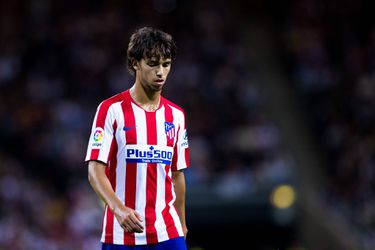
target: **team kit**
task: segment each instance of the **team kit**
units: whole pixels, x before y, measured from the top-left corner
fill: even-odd
[[[102,102],[98,107],[94,120],[86,157],[86,161],[100,161],[107,165],[106,173],[116,194],[126,206],[134,209],[139,212],[144,219],[142,223],[145,229],[142,233],[129,233],[124,231],[116,220],[112,211],[106,206],[104,214],[101,240],[103,243],[133,245],[152,244],[184,236],[178,214],[174,206],[176,196],[173,189],[172,176],[172,171],[182,170],[188,167],[189,155],[188,139],[185,124],[185,114],[181,108],[168,100],[162,97],[158,109],[154,112],[148,112],[138,105],[132,98],[128,89]]]

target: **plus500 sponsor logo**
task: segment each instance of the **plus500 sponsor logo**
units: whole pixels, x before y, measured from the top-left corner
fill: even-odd
[[[170,164],[172,159],[173,154],[171,151],[159,149],[156,149],[152,146],[147,149],[148,150],[134,148],[130,148],[126,149],[126,158],[127,162],[148,163],[159,163]]]

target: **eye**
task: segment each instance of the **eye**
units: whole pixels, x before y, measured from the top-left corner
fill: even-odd
[[[171,63],[169,62],[165,62],[164,64],[163,62],[163,67],[169,67]]]
[[[150,67],[153,67],[158,65],[158,62],[152,61],[151,61],[147,63]]]

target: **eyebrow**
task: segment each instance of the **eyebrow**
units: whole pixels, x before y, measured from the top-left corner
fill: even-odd
[[[149,58],[145,60],[146,62],[159,63],[159,62],[162,63],[170,63],[172,61],[171,58],[163,59],[158,59],[154,57],[153,58]]]

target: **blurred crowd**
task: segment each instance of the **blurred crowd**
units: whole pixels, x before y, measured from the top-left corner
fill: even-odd
[[[354,234],[360,238],[362,249],[374,249],[375,245],[375,59],[375,22],[370,18],[372,15],[370,1],[320,1],[304,0],[302,1],[291,1],[285,8],[284,23],[279,26],[285,52],[285,61],[292,81],[300,96],[304,111],[309,114],[309,121],[327,162],[328,185],[321,190],[322,195],[327,203],[335,212],[345,218],[349,218]]]
[[[130,87],[134,80],[126,71],[126,48],[130,34],[136,29],[144,25],[151,25],[166,31],[174,36],[179,51],[163,95],[185,109],[191,150],[191,168],[186,171],[188,186],[197,187],[211,185],[225,198],[235,198],[279,182],[288,181],[290,161],[287,154],[281,150],[278,129],[264,110],[262,97],[253,83],[256,79],[251,70],[251,60],[246,58],[245,45],[240,33],[235,27],[236,14],[221,5],[212,6],[199,1],[148,1],[146,5],[141,1],[61,1],[42,0],[38,1],[14,1],[2,5],[0,37],[0,205],[0,249],[98,249],[102,213],[101,204],[88,185],[86,164],[84,160],[92,122],[97,105],[103,100]],[[372,78],[362,78],[364,88],[367,82]],[[345,132],[336,126],[336,133]],[[362,145],[367,140],[357,140]]]

